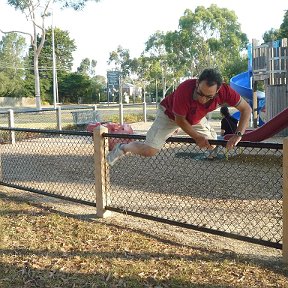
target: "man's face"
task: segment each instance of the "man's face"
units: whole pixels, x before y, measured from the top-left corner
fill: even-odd
[[[218,88],[217,90],[217,84],[216,84],[212,86],[208,86],[206,81],[202,81],[197,83],[196,91],[197,101],[202,104],[205,104],[216,97],[219,90]]]

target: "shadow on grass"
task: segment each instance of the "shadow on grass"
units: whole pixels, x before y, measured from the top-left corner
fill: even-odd
[[[282,275],[288,278],[288,266],[282,262],[282,258],[276,256],[248,255],[241,255],[229,250],[223,250],[217,251],[210,249],[193,245],[189,245],[176,242],[143,230],[140,228],[128,228],[123,224],[104,223],[96,218],[94,214],[78,215],[63,212],[40,203],[28,202],[28,204],[42,210],[36,211],[14,210],[4,210],[1,215],[11,217],[21,215],[27,215],[33,217],[46,216],[50,213],[56,213],[61,216],[68,218],[72,218],[84,222],[92,222],[96,224],[119,229],[138,234],[175,247],[176,248],[186,247],[193,250],[194,254],[172,253],[164,253],[160,251],[155,253],[142,251],[138,252],[125,251],[125,249],[116,251],[97,251],[97,248],[86,251],[67,251],[63,252],[56,250],[40,249],[36,250],[16,247],[12,249],[6,248],[0,249],[0,255],[5,256],[17,257],[17,259],[23,259],[35,256],[43,257],[67,259],[67,261],[75,257],[79,257],[83,259],[93,259],[93,258],[110,261],[117,259],[129,260],[137,262],[142,261],[144,262],[153,259],[156,261],[160,259],[164,261],[175,259],[198,263],[209,263],[213,262],[218,263],[223,263],[227,261],[247,265],[256,265],[257,267],[266,269],[278,275]],[[164,280],[163,287],[227,287],[225,286],[204,286],[200,284],[183,283],[179,280],[173,278],[169,286]],[[0,192],[0,197],[4,200],[20,204],[23,203],[27,204],[27,200],[17,196],[10,196]],[[93,274],[85,274],[83,281],[89,276],[98,281],[100,278],[102,285],[94,287],[113,287],[115,286],[103,286],[106,280],[109,275],[105,275],[99,274],[99,279]],[[127,283],[131,280],[136,281],[136,286],[122,286],[124,287],[143,287],[143,278],[138,279],[126,279]],[[34,274],[52,273],[52,277],[56,272],[62,274],[58,271],[54,272],[42,270],[32,269]],[[5,274],[10,275],[8,266],[4,262],[0,269]],[[12,270],[16,269],[21,275],[16,277],[23,279],[22,275],[26,273],[25,267],[19,272],[19,268],[11,267]],[[116,277],[111,284],[116,285],[116,281],[124,280]],[[57,286],[49,286],[27,286],[28,287],[59,287]],[[72,278],[76,275],[72,272],[71,276]],[[80,286],[83,287],[93,287],[95,286]],[[76,286],[64,286],[67,287],[78,287]],[[154,284],[150,281],[149,285]]]
[[[100,288],[105,287],[112,288],[116,287],[135,288],[151,287],[172,288],[206,288],[210,287],[219,288],[231,287],[230,285],[204,284],[198,283],[196,280],[194,283],[171,277],[165,280],[157,280],[152,277],[147,277],[140,275],[123,276],[108,272],[106,273],[101,273],[98,271],[92,271],[89,273],[74,273],[63,272],[59,270],[39,269],[32,268],[25,262],[22,267],[16,267],[13,265],[9,265],[1,263],[0,272],[1,277],[0,282],[1,288],[26,288],[30,287],[49,288],[63,287],[68,288]]]

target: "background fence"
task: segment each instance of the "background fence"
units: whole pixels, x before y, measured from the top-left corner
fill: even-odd
[[[134,113],[142,116],[143,121],[146,122],[148,117],[155,117],[157,108],[155,104],[147,106],[145,102],[140,104],[127,105],[119,104],[114,104],[99,106],[94,105],[86,106],[60,106],[56,108],[38,110],[30,109],[20,109],[16,110],[8,109],[0,111],[0,127],[21,128],[69,130],[85,130],[88,123],[99,121],[111,121],[111,117],[118,116],[119,120],[116,122],[124,123],[124,119],[125,113],[128,114]]]

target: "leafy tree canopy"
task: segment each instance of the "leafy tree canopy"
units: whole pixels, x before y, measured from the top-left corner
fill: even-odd
[[[95,75],[95,69],[97,65],[97,61],[92,59],[91,61],[89,58],[86,58],[82,60],[79,67],[77,68],[77,72],[81,74],[86,75],[91,77]]]
[[[286,10],[283,20],[282,24],[280,26],[279,37],[282,38],[288,38],[288,10]]]
[[[266,43],[280,39],[287,38],[288,38],[288,11],[287,9],[284,15],[283,20],[283,21],[279,28],[278,29],[272,28],[264,33],[263,35],[263,39],[265,43]]]
[[[42,1],[44,0],[8,0],[8,4],[15,7],[15,9],[19,9],[19,10],[23,11],[32,7],[36,8],[40,6],[40,5],[48,7],[51,3],[58,3],[60,4],[62,8],[72,8],[75,10],[79,10],[83,9],[88,1],[100,2],[99,1],[101,0],[57,0],[51,1],[53,0],[48,0]]]

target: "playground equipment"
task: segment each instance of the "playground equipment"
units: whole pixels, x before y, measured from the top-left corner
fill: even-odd
[[[258,142],[262,141],[275,135],[287,127],[288,127],[288,108],[284,109],[284,110],[267,122],[260,127],[254,130],[248,130],[242,137],[241,141],[245,141]],[[224,139],[227,140],[233,136],[233,134],[227,134],[229,135],[225,135]]]
[[[236,91],[245,99],[253,109],[253,91],[251,83],[252,71],[246,71],[231,78],[230,82],[230,86]],[[260,91],[256,91],[257,101],[257,112],[259,116],[259,126],[262,126],[266,121],[265,122],[265,117],[264,113],[260,114],[263,109],[265,109],[265,92]],[[239,120],[240,116],[240,112],[234,112],[233,117]]]
[[[263,129],[257,132],[250,132],[241,139],[244,141],[261,141],[278,133],[279,136],[288,136],[288,110],[286,109],[288,106],[288,55],[287,38],[266,44],[258,45],[257,41],[253,40],[252,45],[248,45],[248,70],[231,78],[230,82],[230,86],[240,94],[250,105],[253,109],[253,128],[260,126],[257,130],[263,125]],[[265,92],[257,91],[258,81],[263,81]],[[240,113],[237,112],[232,116],[238,119],[240,118]],[[272,129],[273,131],[265,132],[265,129]],[[269,124],[264,126],[264,123]],[[226,136],[227,139],[231,136]]]

